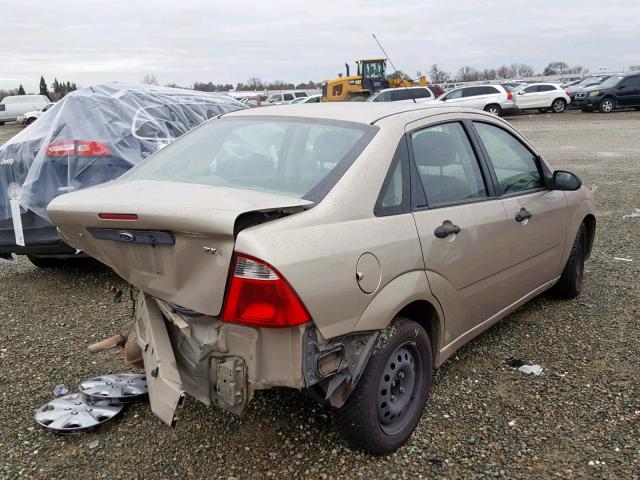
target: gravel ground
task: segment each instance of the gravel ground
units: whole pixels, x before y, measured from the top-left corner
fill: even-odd
[[[61,270],[40,270],[21,259],[16,266],[0,265],[0,402],[0,478],[166,478],[170,477],[260,479],[267,477],[300,478],[640,478],[639,324],[640,218],[622,218],[640,204],[640,112],[618,112],[608,115],[570,112],[559,115],[546,114],[522,115],[512,119],[554,166],[577,172],[588,186],[596,188],[598,228],[594,252],[586,267],[584,293],[575,301],[559,301],[547,296],[537,298],[464,347],[437,372],[432,397],[421,422],[409,443],[394,454],[379,458],[350,450],[332,430],[331,411],[317,406],[295,391],[280,390],[260,393],[242,418],[189,401],[175,430],[160,424],[144,403],[128,407],[122,417],[89,434],[61,438],[33,426],[33,410],[51,398],[51,389],[60,382],[72,387],[82,379],[101,373],[127,371],[120,352],[108,351],[92,357],[85,347],[125,328],[131,312],[124,282],[106,269],[84,267]],[[540,377],[526,377],[504,363],[512,355],[540,364],[545,370]],[[122,303],[113,303],[112,286],[125,289]],[[613,257],[630,258],[629,263]]]

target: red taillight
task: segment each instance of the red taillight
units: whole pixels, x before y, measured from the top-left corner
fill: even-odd
[[[258,327],[290,327],[302,324],[310,320],[310,316],[295,292],[285,279],[271,266],[257,259],[237,253],[233,258],[232,272],[227,291],[225,303],[221,317],[222,321]]]
[[[99,156],[106,156],[110,154],[109,149],[102,142],[96,141],[90,141],[58,140],[50,143],[47,147],[47,156],[60,157],[74,155],[90,157]]]
[[[511,100],[513,99],[513,95],[511,91],[510,90],[507,94],[507,100]]]
[[[98,217],[103,220],[117,220],[134,221],[138,220],[138,215],[136,214],[109,213],[108,213],[98,213]]]

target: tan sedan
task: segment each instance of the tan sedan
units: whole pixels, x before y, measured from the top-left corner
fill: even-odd
[[[283,106],[235,112],[207,122],[111,183],[57,197],[47,210],[66,241],[107,264],[141,291],[127,349],[131,356],[143,356],[152,409],[166,424],[174,424],[174,412],[186,394],[240,414],[257,390],[283,386],[306,390],[316,399],[337,408],[338,427],[352,445],[377,453],[391,452],[407,440],[420,419],[432,384],[432,372],[461,346],[530,299],[552,287],[558,295],[569,299],[580,294],[584,262],[591,252],[595,230],[592,195],[571,172],[553,171],[521,134],[499,117],[474,110],[419,104],[330,104]]]

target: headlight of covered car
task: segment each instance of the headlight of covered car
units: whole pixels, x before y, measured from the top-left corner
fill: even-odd
[[[590,92],[589,95],[591,97],[596,97],[600,95],[600,92],[598,91],[592,91],[594,92]]]

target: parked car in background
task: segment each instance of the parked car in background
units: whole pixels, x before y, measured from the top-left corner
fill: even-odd
[[[553,83],[534,83],[522,87],[515,92],[515,103],[519,110],[525,110],[536,109],[543,113],[550,110],[554,113],[562,113],[571,101],[569,93],[562,88],[559,84]]]
[[[309,95],[304,91],[289,91],[285,92],[277,93],[271,95],[267,98],[265,103],[270,104],[285,104],[290,102],[297,98],[306,97]]]
[[[92,86],[72,92],[59,101],[39,120],[26,128],[0,147],[0,255],[26,254],[33,263],[43,267],[57,265],[64,259],[74,254],[76,250],[60,240],[55,227],[50,223],[46,211],[47,204],[58,195],[105,182],[116,178],[142,160],[165,146],[178,137],[209,119],[226,112],[247,107],[227,96],[172,88],[112,83]],[[18,202],[13,208],[19,208],[22,230],[14,221],[11,200]],[[24,242],[17,241],[16,230],[24,236]]]
[[[436,85],[430,85],[428,86],[403,87],[383,89],[366,99],[367,102],[389,102],[404,101],[413,102],[414,98],[418,102],[426,102],[433,101],[444,93],[443,89]]]
[[[45,105],[42,109],[28,112],[20,116],[16,120],[18,124],[23,125],[29,125],[42,116],[43,113],[47,111],[55,105],[55,103],[50,103]]]
[[[337,409],[337,426],[351,445],[375,453],[390,453],[406,442],[420,420],[432,386],[433,371],[471,339],[531,299],[553,287],[558,297],[575,298],[581,291],[585,260],[593,245],[595,223],[593,195],[573,173],[552,169],[521,134],[505,121],[481,111],[430,104],[344,102],[251,109],[214,119],[157,153],[115,181],[55,198],[47,210],[67,242],[104,262],[140,290],[129,340],[133,358],[143,357],[152,411],[169,426],[176,422],[175,411],[186,394],[239,415],[259,390],[283,387],[309,391],[314,398]]]
[[[576,93],[592,86],[598,85],[610,77],[611,77],[611,74],[599,74],[595,75],[590,75],[584,78],[577,83],[566,88],[572,102],[575,100]]]
[[[495,84],[489,85],[478,85],[462,87],[446,92],[446,94],[438,98],[438,100],[452,106],[460,106],[479,109],[500,116],[511,114],[517,112],[518,108],[514,100],[514,96],[511,87],[507,85]]]
[[[18,117],[34,110],[40,110],[52,102],[44,95],[17,95],[4,97],[0,102],[0,126],[7,122],[11,122],[16,121]]]
[[[609,77],[601,83],[584,89],[577,92],[575,98],[575,106],[585,112],[597,110],[603,113],[609,113],[616,109],[634,107],[640,110],[640,73],[624,75],[613,75]]]
[[[316,103],[320,103],[322,95],[320,94],[315,94],[305,97],[301,97],[297,98],[290,102],[292,104]]]
[[[251,96],[238,99],[240,102],[250,107],[254,107],[258,106],[258,97],[260,100],[260,105],[264,105],[268,97],[267,95],[254,95],[256,96]]]

